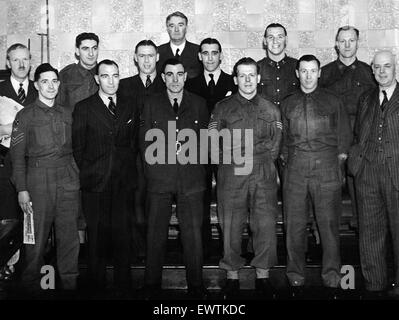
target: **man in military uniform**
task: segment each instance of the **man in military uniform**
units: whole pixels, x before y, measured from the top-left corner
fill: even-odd
[[[172,58],[166,61],[162,75],[166,88],[163,92],[151,96],[146,100],[142,116],[142,125],[140,129],[140,138],[142,157],[144,159],[145,175],[147,182],[147,255],[145,275],[146,297],[151,298],[161,290],[163,260],[166,248],[172,201],[176,199],[177,209],[184,259],[186,265],[188,290],[190,297],[201,299],[206,297],[206,291],[203,284],[202,272],[203,258],[201,233],[206,172],[204,166],[199,160],[200,151],[202,147],[199,140],[200,130],[207,127],[209,117],[205,100],[183,89],[187,76],[181,61]],[[192,154],[190,149],[182,151],[186,146],[190,147],[194,142],[179,136],[179,132],[188,129],[195,132],[195,144],[198,148],[197,154]],[[154,137],[149,139],[145,137],[153,133],[160,133],[166,138],[158,150],[148,151],[160,140],[153,141]],[[182,157],[188,152],[190,158],[194,157],[195,163],[183,163]],[[207,149],[201,152],[207,157]]]
[[[57,98],[57,102],[63,106],[73,111],[76,104],[94,94],[98,91],[98,85],[94,78],[97,64],[99,39],[97,35],[93,33],[81,33],[76,37],[75,44],[75,55],[79,60],[77,64],[73,63],[65,67],[61,70],[59,75],[61,84]],[[78,218],[78,222],[80,242],[84,243],[86,223],[80,208]]]
[[[291,57],[287,56],[286,52],[287,40],[288,39],[285,27],[278,23],[272,23],[267,26],[265,30],[263,42],[264,46],[266,49],[266,57],[257,62],[260,67],[260,74],[261,78],[258,87],[258,93],[264,98],[271,101],[278,106],[280,106],[282,100],[290,93],[294,91],[298,88],[299,84],[295,74],[295,68],[297,60]]]
[[[328,295],[336,296],[340,281],[339,217],[341,213],[341,176],[340,163],[346,159],[352,137],[349,119],[341,99],[333,93],[325,89],[318,88],[318,79],[320,75],[320,62],[314,55],[304,55],[298,60],[297,71],[301,90],[287,97],[282,103],[283,139],[282,159],[285,163],[283,188],[285,221],[287,236],[287,274],[293,298],[303,296],[305,281],[305,253],[307,246],[307,236],[306,227],[309,213],[308,208],[308,198],[313,205],[315,210],[315,217],[320,234],[323,252],[321,276]]]
[[[56,237],[57,269],[59,274],[61,289],[70,290],[75,289],[78,275],[78,265],[79,243],[77,224],[77,219],[79,195],[79,178],[78,169],[72,155],[72,143],[71,130],[72,120],[70,111],[60,106],[55,100],[59,88],[58,71],[49,64],[45,63],[37,67],[34,77],[35,86],[39,93],[38,99],[18,113],[14,122],[10,150],[13,169],[13,178],[18,194],[18,203],[25,214],[33,215],[34,238],[35,244],[26,244],[24,248],[25,254],[24,266],[21,277],[23,289],[40,290],[41,268],[44,264],[44,251],[52,225],[54,225]]]
[[[235,64],[233,73],[235,82],[238,86],[238,92],[216,104],[209,126],[211,138],[216,135],[215,141],[222,132],[228,130],[232,139],[232,147],[223,139],[223,156],[233,154],[233,159],[231,163],[226,163],[225,159],[219,159],[217,187],[218,197],[218,215],[223,234],[224,248],[224,255],[219,264],[221,268],[227,271],[227,281],[223,291],[224,298],[234,297],[239,289],[239,269],[245,265],[245,260],[241,255],[241,239],[243,230],[248,220],[252,232],[254,253],[251,265],[256,268],[256,288],[259,294],[270,299],[276,294],[269,280],[269,269],[277,262],[276,249],[277,187],[277,177],[274,162],[278,155],[282,128],[279,109],[274,104],[257,94],[257,85],[260,79],[259,68],[254,60],[250,58],[242,58]],[[252,163],[252,168],[239,173],[237,171],[244,168],[235,155],[244,156],[245,162]],[[243,138],[249,129],[252,139],[243,143]],[[211,153],[216,154],[220,151],[211,143]],[[240,134],[237,142],[234,135],[237,129]]]
[[[324,87],[330,89],[342,98],[347,112],[349,116],[352,130],[354,129],[354,125],[357,112],[357,108],[360,96],[365,92],[375,87],[376,85],[372,72],[371,67],[367,64],[357,59],[356,55],[357,53],[359,38],[359,30],[351,26],[345,26],[338,29],[336,36],[336,49],[339,57],[334,61],[326,65],[322,68],[320,80],[320,87]],[[350,225],[356,228],[357,224],[357,211],[356,198],[354,188],[354,181],[352,175],[346,175],[346,181],[351,199],[352,211],[353,216]]]
[[[97,64],[99,39],[97,35],[93,33],[81,33],[76,37],[75,44],[75,55],[79,60],[77,64],[73,63],[63,68],[60,72],[60,80],[61,84],[57,100],[63,106],[73,110],[77,102],[81,101],[97,92],[98,86],[94,78]]]

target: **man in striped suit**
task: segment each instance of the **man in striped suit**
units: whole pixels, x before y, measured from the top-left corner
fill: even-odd
[[[399,299],[399,174],[399,116],[399,87],[395,78],[395,57],[390,51],[381,51],[375,54],[372,65],[373,72],[379,87],[364,94],[361,98],[355,128],[355,137],[354,144],[351,149],[348,166],[355,177],[359,212],[359,234],[361,267],[365,282],[366,297],[380,297],[384,295],[388,284],[388,266],[386,254],[388,242],[387,235],[391,234],[394,263],[394,272],[393,287],[388,289],[388,295]]]

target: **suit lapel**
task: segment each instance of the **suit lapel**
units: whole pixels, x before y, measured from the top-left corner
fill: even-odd
[[[386,106],[387,110],[387,116],[396,111],[399,107],[399,83],[397,83],[394,91]]]
[[[96,117],[105,125],[109,128],[113,128],[113,122],[114,120],[111,114],[98,94],[96,92],[93,103],[94,104],[93,108],[94,112],[94,117]]]
[[[15,92],[13,87],[9,78],[5,80],[5,87],[7,96],[12,99],[16,101],[17,101],[18,98],[16,92]]]

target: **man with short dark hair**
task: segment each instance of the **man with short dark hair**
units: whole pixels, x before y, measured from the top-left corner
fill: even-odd
[[[24,244],[24,267],[21,275],[22,289],[37,291],[41,291],[41,269],[45,263],[44,258],[45,249],[52,225],[54,225],[56,237],[57,268],[60,279],[60,288],[66,290],[76,289],[78,273],[79,239],[78,235],[77,220],[79,197],[79,176],[78,169],[72,155],[72,145],[71,128],[72,120],[70,111],[57,103],[55,99],[59,89],[58,71],[49,64],[45,63],[37,67],[34,77],[34,83],[39,95],[36,101],[20,111],[17,115],[13,125],[10,151],[13,169],[13,179],[18,195],[18,202],[25,215],[33,215],[34,244]]]
[[[203,65],[204,69],[203,73],[194,78],[188,80],[186,86],[187,90],[192,92],[206,99],[209,114],[211,114],[216,103],[221,100],[237,91],[237,89],[232,76],[224,72],[220,67],[223,57],[221,44],[217,39],[211,38],[205,38],[199,46],[200,50],[198,56]],[[207,190],[205,196],[203,230],[203,244],[205,257],[211,253],[212,244],[211,246],[212,233],[210,221],[210,210],[212,190],[212,174],[217,175],[217,166],[211,165],[207,165]]]
[[[94,78],[97,63],[98,53],[99,39],[97,35],[93,33],[80,33],[75,40],[75,55],[78,59],[78,63],[73,63],[63,68],[60,72],[60,79],[61,85],[59,94],[57,100],[62,106],[69,108],[73,111],[76,103],[94,94],[98,90],[98,86]]]
[[[207,156],[207,149],[203,150],[200,140],[200,129],[206,129],[209,117],[205,100],[194,94],[183,89],[187,76],[183,64],[178,60],[173,58],[165,61],[162,76],[167,89],[162,92],[151,96],[145,101],[141,122],[140,135],[141,153],[144,160],[145,174],[147,182],[147,254],[145,276],[145,290],[146,298],[154,298],[160,293],[162,281],[162,269],[168,235],[169,222],[172,212],[172,200],[176,200],[184,259],[186,266],[188,292],[191,298],[200,299],[206,298],[206,290],[204,286],[202,274],[203,258],[201,233],[206,172],[203,165],[200,161],[200,154]],[[180,131],[193,133],[189,139],[184,135],[180,138]],[[186,155],[195,162],[182,163]],[[160,144],[159,149],[153,150],[154,145]],[[158,139],[158,133],[166,139]]]
[[[98,55],[99,37],[93,33],[87,33],[86,32],[78,35],[75,40],[75,55],[79,60],[77,64],[73,63],[63,68],[60,72],[60,80],[61,84],[57,98],[57,102],[63,106],[69,109],[73,112],[75,105],[79,102],[94,94],[98,91],[98,85],[94,78],[97,62]],[[81,244],[85,242],[85,231],[86,225],[82,211],[80,209],[78,217],[78,223],[80,240]]]
[[[137,141],[139,118],[139,113],[134,101],[117,93],[119,82],[119,68],[115,61],[109,60],[103,60],[97,64],[95,79],[99,86],[98,92],[77,104],[73,113],[72,135],[73,139],[73,153],[80,172],[83,211],[87,222],[88,244],[88,266],[89,284],[92,289],[105,289],[106,281],[106,257],[112,252],[114,271],[114,285],[120,293],[125,294],[131,285],[130,268],[130,237],[131,215],[134,211],[134,200],[133,196],[136,186],[136,162],[138,146]]]
[[[254,254],[251,264],[256,270],[255,288],[261,297],[272,299],[275,295],[275,291],[269,279],[269,271],[277,261],[277,255],[276,220],[278,207],[277,200],[277,178],[274,161],[278,156],[281,137],[281,124],[280,111],[274,104],[257,94],[257,85],[260,79],[259,68],[256,62],[251,58],[246,57],[239,60],[234,67],[234,80],[239,92],[217,103],[209,124],[209,133],[211,137],[216,136],[211,141],[221,140],[217,135],[223,135],[223,145],[218,149],[211,143],[211,155],[220,153],[231,157],[232,161],[225,161],[225,157],[219,159],[217,184],[218,200],[218,216],[223,235],[224,253],[219,265],[227,272],[227,280],[223,290],[223,295],[225,299],[235,298],[239,289],[239,269],[245,266],[246,259],[241,256],[242,232],[248,221],[252,233]],[[228,133],[231,138],[230,142],[224,138],[223,132]],[[237,155],[245,159],[244,164],[237,159]],[[251,138],[246,139],[249,132]]]
[[[353,131],[360,97],[363,93],[375,87],[376,83],[372,73],[371,67],[367,64],[357,59],[356,55],[359,41],[359,30],[351,26],[343,26],[338,29],[336,36],[335,46],[338,56],[336,60],[322,67],[320,79],[320,86],[331,90],[343,99],[344,105],[350,118],[351,126]],[[357,228],[357,213],[356,196],[354,188],[354,178],[350,175],[346,174],[348,190],[351,198],[352,214],[352,219],[350,222],[350,227]]]
[[[157,66],[158,73],[161,73],[165,61],[171,58],[175,58],[182,62],[187,73],[188,79],[194,78],[202,72],[202,65],[198,59],[199,46],[186,40],[186,35],[188,22],[188,18],[182,12],[176,11],[167,16],[166,21],[166,25],[170,40],[169,42],[159,46],[159,60]]]
[[[264,35],[263,44],[266,50],[266,57],[259,61],[261,80],[258,86],[258,92],[261,96],[279,106],[280,106],[282,100],[290,93],[294,91],[300,86],[295,74],[295,68],[297,60],[294,58],[287,56],[286,51],[288,37],[285,27],[278,23],[271,23],[266,27]]]
[[[344,106],[340,98],[330,91],[318,87],[318,79],[320,75],[320,62],[314,55],[304,55],[298,60],[296,72],[300,82],[301,90],[288,96],[283,102],[281,106],[283,125],[283,138],[282,159],[285,164],[283,191],[285,222],[287,238],[287,275],[290,286],[292,298],[303,298],[304,293],[307,240],[308,200],[314,205],[315,217],[320,235],[323,252],[321,276],[329,298],[337,298],[340,279],[339,219],[342,205],[341,198],[341,185],[342,181],[340,163],[346,159],[352,137],[349,119]]]
[[[156,64],[159,59],[158,49],[154,42],[150,40],[142,40],[136,45],[135,50],[134,59],[138,69],[138,74],[121,80],[118,91],[123,96],[129,96],[135,100],[141,114],[144,107],[145,100],[151,95],[165,90],[165,85],[159,73],[157,73]],[[145,237],[146,231],[145,212],[146,190],[143,168],[143,161],[138,153],[137,168],[138,177],[137,188],[135,194],[135,214],[131,216],[133,217],[132,228],[132,258],[143,260],[145,256]]]

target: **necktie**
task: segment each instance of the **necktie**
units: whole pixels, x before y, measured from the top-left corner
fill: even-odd
[[[384,109],[386,106],[386,105],[388,102],[387,94],[385,90],[382,90],[382,92],[384,96],[384,98],[380,107],[381,107],[381,111],[384,111]]]
[[[18,99],[21,104],[23,104],[26,98],[26,96],[25,91],[23,87],[23,83],[19,83],[20,87],[18,91]]]
[[[215,87],[214,75],[210,73],[209,76],[211,79],[208,84],[209,92],[212,97],[214,95]]]
[[[116,114],[116,106],[112,98],[113,97],[108,97],[108,98],[110,101],[108,105],[108,108],[113,115],[115,116]]]
[[[148,88],[151,84],[152,83],[151,80],[151,76],[149,75],[147,75],[146,84],[145,82],[145,87]]]
[[[177,100],[179,99],[175,98],[174,97],[174,101],[173,108],[174,112],[177,114],[178,110],[178,106],[179,108]]]
[[[179,53],[180,49],[178,47],[175,54],[175,58],[179,59],[178,58],[180,57]]]

